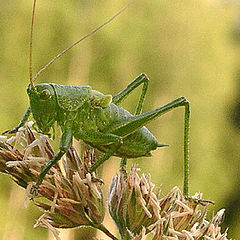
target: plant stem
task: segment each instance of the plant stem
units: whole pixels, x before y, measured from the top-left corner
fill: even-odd
[[[109,237],[114,240],[120,240],[117,238],[107,229],[106,228],[103,224],[98,224],[100,225],[92,223],[92,226],[102,231],[103,232]]]
[[[132,236],[128,233],[130,232],[125,231],[125,232],[121,234],[122,240],[131,240],[132,238]]]

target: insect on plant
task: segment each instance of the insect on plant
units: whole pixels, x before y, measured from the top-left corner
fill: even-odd
[[[32,74],[32,40],[36,0],[34,0],[33,5],[30,39],[30,82],[27,89],[27,93],[30,100],[30,104],[20,122],[16,127],[3,133],[14,133],[27,122],[31,113],[39,130],[42,134],[48,134],[56,121],[60,127],[62,132],[59,149],[52,159],[42,170],[37,181],[31,192],[35,194],[44,177],[52,166],[67,152],[72,143],[73,138],[80,140],[104,153],[92,166],[89,171],[93,173],[96,169],[113,155],[121,158],[121,169],[124,171],[128,158],[135,158],[145,156],[151,156],[151,152],[159,147],[167,146],[159,143],[152,133],[144,125],[164,114],[178,107],[184,107],[185,111],[184,142],[184,195],[188,198],[189,160],[189,124],[190,106],[188,100],[184,97],[180,97],[159,108],[146,112],[142,113],[142,109],[149,82],[149,78],[143,72],[124,89],[115,95],[106,95],[88,86],[76,86],[60,85],[52,83],[34,84],[37,77],[57,59],[74,46],[83,40],[97,32],[101,28],[110,22],[127,8],[132,1],[130,2],[116,14],[104,23],[61,52],[46,65],[33,77]],[[130,113],[118,105],[133,91],[142,84],[140,97],[134,114]]]

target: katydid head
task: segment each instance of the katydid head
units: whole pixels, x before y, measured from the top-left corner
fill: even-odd
[[[44,134],[48,134],[51,128],[56,120],[56,109],[57,103],[56,96],[55,92],[53,88],[50,84],[38,84],[33,87],[29,84],[27,91],[30,101],[30,103],[31,111],[38,127],[40,131]]]

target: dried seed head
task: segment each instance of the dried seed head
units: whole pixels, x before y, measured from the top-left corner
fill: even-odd
[[[137,172],[137,168],[132,168],[129,174],[127,179],[125,179],[123,174],[116,175],[113,179],[109,194],[109,199],[108,204],[110,213],[115,222],[122,233],[124,235],[132,234],[133,236],[139,234],[142,230],[142,228],[146,229],[160,219],[160,209],[159,202],[156,195],[153,191],[155,185],[151,182],[150,175],[145,175],[143,174],[140,178]]]
[[[178,188],[174,187],[165,197],[159,198],[154,192],[155,185],[152,183],[150,175],[138,175],[139,169],[132,168],[127,178],[121,173],[113,178],[109,194],[108,206],[111,215],[116,224],[123,239],[146,240],[146,235],[152,235],[152,240],[190,240],[194,239],[213,240],[227,240],[227,231],[222,233],[220,225],[224,213],[224,209],[220,210],[212,219],[206,221],[207,201],[204,207],[199,203],[187,200]],[[35,225],[46,227],[52,231],[56,239],[60,239],[58,236],[58,231],[54,228],[70,228],[80,226],[92,226],[101,230],[113,239],[117,239],[101,224],[104,217],[104,203],[102,195],[101,181],[97,179],[95,173],[91,174],[88,171],[94,159],[94,153],[91,151],[85,151],[82,160],[75,149],[72,146],[62,160],[63,169],[57,164],[49,171],[40,187],[38,191],[41,197],[35,198],[33,202],[45,212],[39,219]],[[29,123],[18,131],[16,135],[10,138],[0,137],[0,172],[11,175],[17,184],[27,189],[27,194],[38,177],[43,167],[53,157],[54,152],[49,142],[49,138],[30,129],[31,125]],[[194,198],[202,198],[201,194],[196,194]]]
[[[88,172],[88,166],[92,164],[93,152],[85,152],[83,160],[81,160],[76,150],[72,146],[66,155],[63,159],[64,170],[57,164],[49,171],[38,190],[40,197],[34,198],[34,203],[44,211],[44,215],[39,220],[36,226],[39,225],[47,227],[51,230],[55,227],[60,228],[70,228],[85,225],[99,224],[103,221],[104,215],[104,204],[101,186],[101,182],[96,180],[95,175]],[[18,131],[17,134],[9,139],[4,138],[0,138],[0,171],[11,175],[17,184],[27,189],[28,195],[30,187],[37,179],[42,168],[53,157],[54,152],[49,142],[51,140],[46,136],[38,133],[28,127],[28,125],[26,125]]]
[[[146,175],[138,176],[136,168],[132,168],[126,180],[123,174],[116,175],[113,179],[109,194],[109,199],[108,204],[110,213],[116,224],[120,230],[121,235],[124,240],[127,236],[135,240],[145,240],[146,235],[152,234],[152,240],[181,240],[202,239],[207,240],[212,239],[227,240],[227,232],[221,233],[221,229],[219,225],[223,216],[224,210],[220,210],[211,220],[207,221],[206,218],[207,202],[205,206],[188,200],[183,196],[179,188],[175,187],[164,197],[160,199],[157,196],[153,191],[154,185],[150,179],[150,175]],[[199,195],[194,196],[197,198],[202,197]]]

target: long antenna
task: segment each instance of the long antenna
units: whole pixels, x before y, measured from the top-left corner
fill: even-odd
[[[131,0],[119,11],[114,15],[102,24],[75,42],[69,46],[61,52],[55,56],[52,60],[39,70],[35,76],[33,77],[32,82],[33,83],[44,70],[45,70],[54,62],[60,57],[76,45],[87,38],[94,34],[99,30],[109,23],[111,22],[118,16],[128,8],[130,4],[132,4],[134,0]],[[36,0],[35,1],[36,3]]]
[[[32,52],[33,38],[33,34],[34,20],[35,12],[36,4],[36,0],[33,1],[32,17],[31,25],[30,34],[30,47],[29,45],[30,49],[29,64],[29,66],[30,84],[33,89],[34,87],[34,85],[32,75]]]

